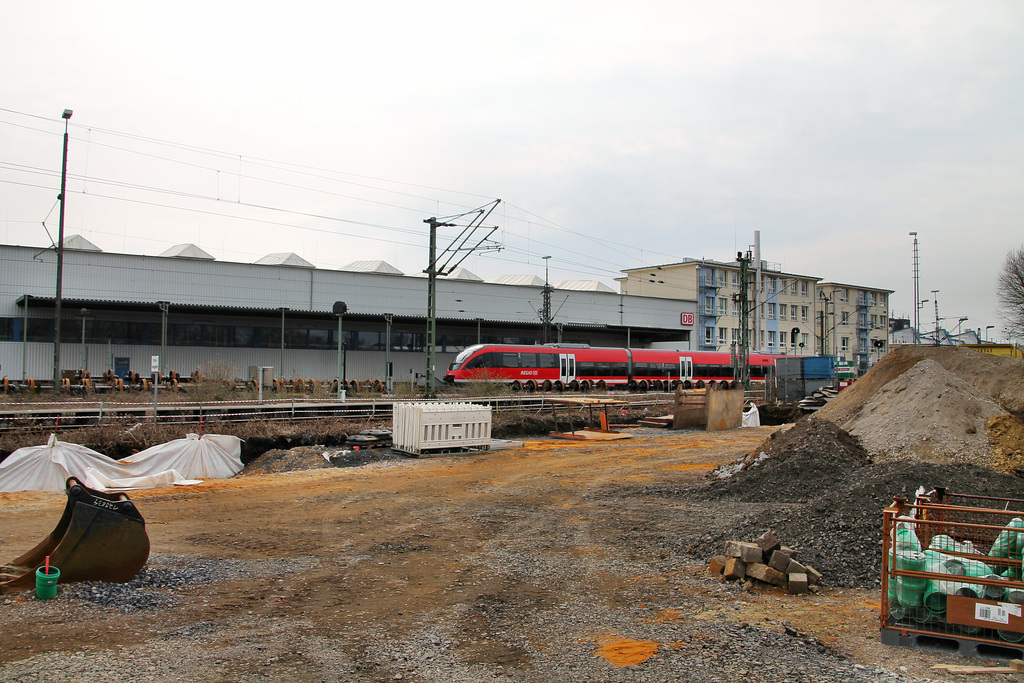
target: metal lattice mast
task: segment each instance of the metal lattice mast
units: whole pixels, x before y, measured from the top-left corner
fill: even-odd
[[[913,310],[914,340],[915,344],[920,344],[920,315],[919,313],[921,304],[920,300],[919,281],[920,283],[918,240],[916,230],[909,233],[913,238],[912,264],[913,286]]]

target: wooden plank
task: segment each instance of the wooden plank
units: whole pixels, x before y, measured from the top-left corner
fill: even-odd
[[[559,439],[574,440],[608,441],[633,438],[632,434],[627,434],[619,432],[609,432],[587,429],[571,432],[573,433],[557,432],[550,432],[549,436]]]

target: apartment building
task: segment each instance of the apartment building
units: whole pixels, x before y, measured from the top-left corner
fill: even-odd
[[[625,277],[617,279],[623,294],[686,299],[696,301],[698,314],[693,323],[697,349],[710,351],[729,351],[740,342],[743,301],[741,297],[741,268],[738,262],[722,262],[705,259],[686,259],[678,263],[624,270]],[[748,272],[746,308],[748,312],[750,349],[755,352],[801,355],[813,355],[818,353],[815,336],[815,324],[817,308],[816,286],[820,278],[784,272],[762,260],[760,269],[752,265]]]
[[[835,356],[841,360],[853,361],[859,372],[864,372],[887,351],[889,331],[889,298],[894,290],[831,282],[821,282],[817,284],[818,314],[818,353]]]

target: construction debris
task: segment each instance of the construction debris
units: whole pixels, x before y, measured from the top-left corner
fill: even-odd
[[[708,569],[713,573],[722,575],[723,580],[736,581],[745,580],[749,589],[755,586],[754,581],[784,588],[793,594],[816,592],[823,576],[811,566],[800,563],[797,559],[799,553],[796,549],[782,545],[770,529],[752,542],[744,542],[732,540],[725,542],[724,554],[711,557]]]

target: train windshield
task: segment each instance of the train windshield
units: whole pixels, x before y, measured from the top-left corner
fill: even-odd
[[[467,348],[458,353],[458,354],[449,366],[448,371],[452,371],[456,370],[460,367],[477,351],[483,347],[483,345],[474,345]]]

